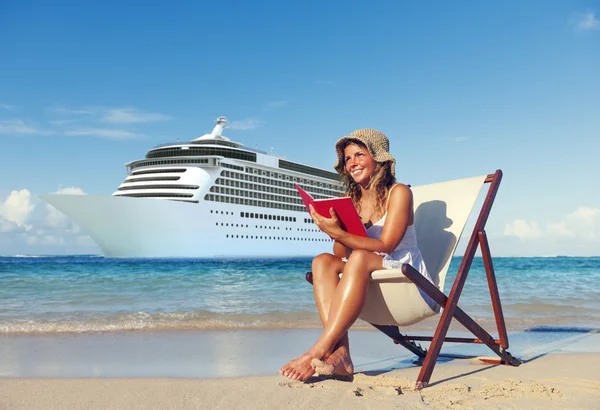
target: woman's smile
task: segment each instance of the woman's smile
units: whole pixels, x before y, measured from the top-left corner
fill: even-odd
[[[348,144],[344,150],[344,156],[346,171],[351,175],[355,182],[360,184],[364,182],[369,182],[370,179],[376,167],[376,162],[367,149],[356,144]]]

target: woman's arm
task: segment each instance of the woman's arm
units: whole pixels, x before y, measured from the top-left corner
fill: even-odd
[[[333,251],[334,255],[341,258],[348,258],[351,252],[351,249],[341,243],[337,241],[334,241]]]
[[[320,229],[341,244],[353,249],[360,249],[377,252],[391,253],[395,249],[402,239],[408,226],[412,223],[412,208],[413,204],[412,193],[406,185],[400,184],[392,190],[387,207],[387,215],[382,234],[379,239],[373,238],[363,237],[351,234],[342,230],[337,217],[332,210],[332,218],[325,218],[321,216],[312,209],[311,214],[315,222]]]

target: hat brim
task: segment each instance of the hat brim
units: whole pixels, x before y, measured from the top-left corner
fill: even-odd
[[[394,157],[387,151],[375,153],[371,145],[365,140],[359,136],[344,136],[337,141],[335,145],[336,151],[338,158],[334,168],[339,174],[343,174],[345,170],[344,153],[344,144],[349,141],[357,141],[366,147],[372,157],[379,163],[391,162],[392,164],[391,170],[392,176],[395,176],[395,167],[396,161]]]

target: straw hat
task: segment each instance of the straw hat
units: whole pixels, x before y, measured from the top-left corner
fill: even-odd
[[[391,172],[392,176],[395,176],[395,159],[389,152],[389,140],[382,132],[369,128],[362,128],[354,131],[347,136],[343,137],[337,141],[335,146],[338,160],[334,167],[340,175],[344,170],[344,151],[343,147],[345,142],[354,140],[359,141],[366,146],[369,152],[376,162],[382,163],[391,161]]]

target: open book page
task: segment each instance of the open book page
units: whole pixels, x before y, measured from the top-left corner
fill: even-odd
[[[315,211],[324,217],[331,218],[330,208],[333,208],[339,218],[342,229],[352,234],[366,237],[367,233],[358,213],[352,202],[351,198],[347,197],[320,199],[314,200],[310,194],[305,191],[295,183],[295,186],[299,193],[307,209],[310,213],[309,205],[313,205]]]

